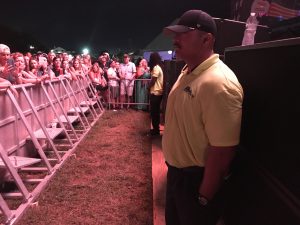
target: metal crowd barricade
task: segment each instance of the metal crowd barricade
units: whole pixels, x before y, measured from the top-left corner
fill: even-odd
[[[94,119],[96,119],[98,115],[97,114],[96,109],[95,111],[94,104],[95,106],[96,102],[94,102],[89,98],[87,93],[85,87],[83,87],[79,84],[81,84],[81,80],[83,80],[84,79],[80,79],[76,82],[75,82],[79,91],[79,92],[81,95],[83,99],[83,101],[78,105],[85,107],[90,107],[91,111],[91,113]]]
[[[91,86],[89,80],[81,81],[77,83],[71,82],[63,78],[55,81],[48,81],[40,85],[33,85],[29,84],[16,86],[19,96],[15,97],[10,89],[0,92],[0,104],[4,107],[0,112],[0,132],[10,132],[11,135],[5,138],[0,135],[0,169],[10,175],[18,190],[11,190],[7,192],[3,189],[0,190],[0,215],[0,223],[13,224],[18,221],[25,211],[36,199],[41,192],[47,185],[56,172],[74,152],[77,146],[92,126],[104,111],[100,102],[94,103],[99,106],[100,114],[89,103],[88,107],[81,106],[79,102],[93,102],[86,91]],[[52,130],[58,129],[64,136],[59,139],[65,140],[69,149],[65,151],[59,151],[57,143]],[[17,202],[13,204],[13,210],[6,201],[19,201],[20,198],[24,199],[21,203]],[[73,117],[68,114],[70,108],[77,108]],[[59,127],[48,127],[54,121],[58,123]],[[72,123],[75,121],[79,122],[79,129]],[[31,157],[32,154],[38,154],[38,158]],[[2,180],[0,187],[4,184]],[[82,108],[87,108],[85,112]],[[1,221],[4,217],[6,221]],[[96,98],[93,94],[92,99]],[[47,152],[50,148],[51,152]]]
[[[113,104],[120,105],[124,104],[122,105],[128,106],[126,105],[134,106],[138,109],[139,107],[137,106],[145,106],[148,108],[150,104],[149,103],[149,87],[148,87],[151,80],[152,79],[135,79],[134,82],[134,87],[133,91],[132,102],[128,103],[126,102],[122,103],[121,100],[121,85],[119,82],[119,96],[118,103],[114,103],[111,101],[111,97],[110,86],[108,89],[108,108],[111,109],[111,105]],[[141,95],[141,91],[143,91],[144,96],[142,97],[139,95]]]
[[[100,111],[100,117],[104,112],[104,106],[102,104],[100,97],[97,93],[97,91],[93,84],[92,83],[92,82],[88,75],[85,80],[82,80],[83,85],[84,87],[84,83],[88,88],[88,90],[92,98],[92,100],[95,100],[98,107]]]
[[[55,101],[58,105],[61,113],[63,114],[58,116],[57,117],[57,118],[53,120],[54,123],[59,122],[63,124],[68,124],[70,130],[74,136],[75,140],[73,141],[78,141],[79,139],[74,127],[73,124],[75,121],[79,120],[79,116],[68,116],[66,111],[63,106],[60,99],[54,89],[51,82],[49,84],[50,89],[52,92],[54,96]],[[50,97],[47,90],[46,90],[44,85],[42,83],[42,87],[45,93],[47,93],[49,101],[53,101]]]
[[[73,141],[72,141],[70,136],[67,131],[66,127],[65,127],[63,122],[62,121],[60,116],[57,111],[57,110],[54,105],[54,103],[50,97],[44,85],[45,84],[41,84],[41,87],[44,92],[45,95],[48,101],[49,102],[53,112],[54,112],[56,119],[60,126],[63,130],[67,138],[67,139],[71,146],[73,146]],[[54,125],[55,126],[56,126],[55,122]]]
[[[40,129],[34,132],[34,136],[35,135],[37,139],[42,139],[47,140],[55,154],[57,158],[58,162],[62,161],[61,160],[61,156],[60,156],[56,147],[53,142],[53,138],[54,139],[64,131],[63,128],[46,128],[41,119],[33,102],[29,96],[25,87],[23,85],[21,88],[28,102],[37,121],[40,126]]]
[[[66,83],[68,87],[67,89],[66,85],[64,84],[64,80],[61,79],[61,84],[67,95],[69,100],[72,107],[72,108],[68,110],[68,113],[75,114],[80,118],[80,121],[83,127],[84,131],[87,131],[88,128],[90,128],[90,125],[85,114],[89,109],[88,107],[80,107],[80,105],[77,99],[76,95],[69,82],[66,82]],[[81,116],[83,117],[85,121],[84,122],[81,118]],[[68,89],[69,88],[69,91]]]
[[[9,157],[3,148],[1,144],[0,145],[0,155],[1,159],[0,164],[0,168],[6,168],[9,172],[14,180],[20,192],[21,193],[8,193],[0,194],[0,207],[5,217],[5,223],[9,223],[14,219],[16,211],[21,207],[19,206],[17,210],[11,210],[3,197],[3,196],[7,197],[12,196],[16,197],[17,196],[23,197],[23,204],[26,204],[32,196],[32,195],[28,190],[22,180],[17,171],[20,168],[37,163],[41,161],[41,159],[37,159],[17,156],[11,156]]]
[[[15,97],[9,89],[8,88],[7,93],[8,95],[15,108],[29,135],[30,136],[35,148],[44,162],[46,166],[49,173],[53,172],[52,171],[52,167],[41,146],[30,125],[24,114],[17,101]]]
[[[101,101],[98,101],[98,99],[94,92],[92,92],[91,87],[90,81],[87,75],[86,79],[80,79],[78,83],[77,81],[78,86],[82,92],[86,100],[80,103],[82,104],[79,105],[86,106],[90,106],[94,113],[96,117],[97,117],[101,116],[104,111],[103,112],[103,107],[101,107]],[[88,91],[90,91],[91,95],[92,95],[90,99]],[[98,113],[97,114],[96,107],[98,108],[100,112]]]

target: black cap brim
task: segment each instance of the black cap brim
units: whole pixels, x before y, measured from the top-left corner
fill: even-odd
[[[166,27],[163,29],[163,33],[167,35],[177,33],[183,33],[187,32],[191,30],[192,29],[188,27],[183,25],[174,25]]]

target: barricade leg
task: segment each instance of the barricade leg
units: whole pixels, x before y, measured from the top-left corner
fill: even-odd
[[[61,101],[53,87],[51,82],[49,82],[49,86],[58,104],[63,115],[59,117],[61,118],[62,123],[67,123],[69,126],[77,142],[79,139],[79,138],[77,134],[73,125],[73,122],[77,121],[78,118],[80,121],[80,117],[79,115],[73,116],[67,116],[67,113],[63,107],[61,103]]]
[[[7,91],[8,95],[12,102],[20,117],[28,133],[29,134],[34,145],[41,158],[45,164],[49,173],[52,173],[52,167],[49,162],[42,148],[30,126],[28,122],[25,117],[25,116],[15,98],[11,91],[8,89]]]
[[[63,129],[66,136],[71,146],[73,146],[73,143],[67,131],[58,114],[51,99],[46,90],[43,83],[42,85],[41,83],[42,90],[43,90],[46,97],[49,102],[58,122]]]
[[[61,81],[61,84],[67,95],[73,108],[74,113],[77,115],[83,127],[85,132],[86,132],[89,127],[89,123],[85,124],[82,119],[79,113],[80,111],[84,116],[84,113],[78,105],[75,100],[75,98],[72,101],[72,95],[73,97],[75,96],[73,96],[74,92],[70,92],[68,91],[66,86],[65,85],[63,80],[59,80]],[[86,120],[86,117],[85,118]]]
[[[53,139],[63,132],[63,128],[46,128],[42,122],[35,107],[24,86],[22,86],[21,89],[23,92],[32,110],[34,115],[38,122],[40,126],[41,130],[36,131],[35,134],[35,135],[37,138],[47,140],[55,154],[57,158],[58,162],[61,162],[61,157],[58,152],[58,151],[53,142]]]
[[[69,92],[63,81],[61,82],[63,85],[71,101],[71,97],[72,95],[75,104],[73,104],[74,106],[73,110],[68,112],[73,112],[78,113],[80,112],[86,123],[89,129],[91,126],[85,114],[89,109],[90,111],[89,107],[81,107],[75,93],[68,80],[65,80],[67,85],[69,89]]]

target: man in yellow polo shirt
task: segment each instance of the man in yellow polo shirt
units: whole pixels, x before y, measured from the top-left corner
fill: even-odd
[[[165,216],[167,225],[191,225],[195,224],[208,225],[215,225],[220,217],[221,195],[221,188],[225,178],[228,174],[230,164],[234,156],[236,147],[239,143],[243,95],[243,90],[234,73],[219,59],[219,55],[213,53],[213,48],[217,31],[215,22],[211,16],[200,10],[190,10],[183,14],[176,25],[165,27],[164,32],[172,35],[177,58],[184,60],[186,64],[168,96],[165,121],[165,126],[162,145],[165,159],[168,166],[166,202]]]
[[[161,57],[158,52],[152,52],[150,56],[149,63],[151,78],[151,80],[149,84],[150,92],[150,113],[152,125],[152,129],[150,130],[150,134],[154,136],[160,134],[160,128],[159,130],[160,120],[160,107],[163,95],[163,69],[162,71],[163,63]]]

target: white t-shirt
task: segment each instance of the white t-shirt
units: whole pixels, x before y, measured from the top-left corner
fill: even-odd
[[[126,63],[128,64],[124,64],[124,63],[120,65],[120,67],[119,71],[121,75],[125,77],[125,79],[132,80],[130,79],[134,79],[133,74],[134,73],[136,73],[136,67],[134,63],[130,62]]]
[[[119,83],[117,79],[118,77],[116,72],[115,69],[110,67],[107,72],[107,74],[109,78],[108,77],[109,81],[109,86],[115,87],[120,85],[119,84]]]

